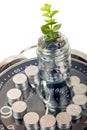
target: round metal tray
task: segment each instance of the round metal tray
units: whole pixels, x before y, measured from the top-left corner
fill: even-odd
[[[32,65],[38,65],[38,60],[36,57],[35,59],[25,60],[21,62],[17,63],[14,65],[13,65],[6,70],[1,73],[0,76],[0,108],[5,105],[7,105],[7,101],[6,94],[8,90],[14,87],[12,80],[12,77],[16,74],[24,71],[27,66]],[[32,88],[29,92],[28,98],[24,101],[26,101],[28,105],[28,111],[33,111],[37,112],[40,116],[40,117],[45,114],[45,107],[42,101],[38,96],[34,90]],[[72,62],[71,75],[73,75],[78,76],[81,80],[81,82],[87,85],[87,63],[86,63],[74,58],[72,58]],[[8,118],[4,118],[0,117],[1,119],[1,120],[6,127],[9,125],[13,125],[14,126],[14,130],[25,130],[24,124],[23,124],[22,120],[14,120],[14,119],[12,116]],[[79,120],[76,121],[78,122],[74,122],[73,121],[72,126],[71,130],[87,130],[87,110],[84,110],[83,113],[83,115],[81,119]],[[1,121],[0,124],[1,126]],[[6,130],[6,128],[4,129]]]

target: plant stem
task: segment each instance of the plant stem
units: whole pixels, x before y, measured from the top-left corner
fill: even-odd
[[[52,23],[51,25],[51,31],[52,29]],[[51,16],[51,20],[52,22],[52,18]]]

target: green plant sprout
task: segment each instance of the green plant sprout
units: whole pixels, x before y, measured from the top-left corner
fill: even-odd
[[[41,9],[41,11],[45,12],[41,15],[43,16],[47,18],[48,19],[45,19],[46,24],[42,25],[41,28],[42,33],[46,35],[47,36],[45,40],[46,43],[50,43],[52,41],[56,40],[58,36],[58,30],[60,29],[61,25],[61,24],[56,21],[56,20],[52,17],[60,11],[56,10],[52,10],[51,7],[53,5],[49,4],[44,4],[44,5]]]

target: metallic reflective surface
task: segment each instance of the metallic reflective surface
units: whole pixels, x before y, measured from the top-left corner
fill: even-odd
[[[37,59],[33,59],[31,60],[27,60],[23,62],[23,61],[19,63],[12,66],[5,71],[4,70],[2,74],[1,72],[0,79],[0,99],[3,99],[1,100],[0,101],[0,107],[5,106],[3,105],[7,103],[6,93],[5,95],[5,93],[9,90],[7,89],[11,89],[13,85],[12,78],[15,74],[20,73],[20,72],[25,70],[26,66],[27,66],[31,65],[29,64],[36,65],[38,64]],[[41,117],[43,116],[45,112],[45,108],[43,103],[35,92],[36,91],[30,91],[30,95],[28,96],[26,101],[28,104],[28,111],[34,111],[38,112],[39,116]],[[87,85],[87,66],[86,64],[82,62],[77,59],[72,59],[72,65],[71,74],[74,75],[79,76],[79,77],[83,83]],[[87,121],[87,111],[85,110],[84,109],[83,114],[81,120],[78,121],[78,123],[74,122],[72,122],[72,130],[77,130],[77,129],[81,130],[85,129],[85,128],[87,125],[85,122]],[[7,127],[10,121],[10,124],[14,124],[16,130],[20,130],[18,129],[25,130],[24,125],[21,125],[21,122],[20,125],[16,125],[16,123],[12,116],[10,118],[6,118],[6,119],[1,118],[1,119]]]

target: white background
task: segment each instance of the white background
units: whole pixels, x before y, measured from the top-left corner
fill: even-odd
[[[5,58],[10,56],[19,54],[20,51],[27,47],[32,45],[37,44],[38,36],[39,38],[42,34],[40,30],[41,23],[42,25],[44,21],[42,15],[41,17],[42,12],[40,11],[40,7],[41,7],[45,4],[43,3],[48,3],[52,4],[52,7],[60,11],[59,14],[56,15],[56,17],[61,24],[62,22],[62,27],[60,30],[63,34],[67,36],[68,39],[71,46],[71,48],[79,50],[85,53],[87,53],[87,9],[87,0],[0,0],[0,62]]]

